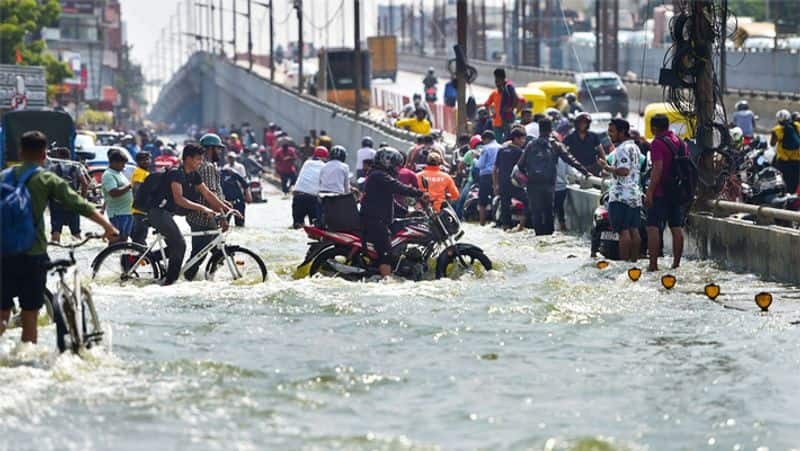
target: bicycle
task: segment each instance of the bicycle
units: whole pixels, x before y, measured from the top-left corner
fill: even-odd
[[[166,275],[168,262],[165,239],[161,234],[156,233],[156,239],[148,246],[130,242],[117,243],[108,247],[99,253],[92,262],[92,280],[113,280],[121,283],[134,282],[156,283]],[[183,233],[183,237],[204,236],[216,236],[213,240],[182,266],[180,273],[180,277],[192,266],[201,264],[210,253],[205,272],[206,280],[239,282],[248,284],[266,282],[267,270],[264,261],[252,250],[236,245],[227,245],[226,238],[231,229],[224,231],[219,229],[210,231]],[[235,212],[231,212],[224,216],[217,216],[217,221],[224,219],[230,220]],[[224,266],[229,271],[218,271]]]
[[[72,271],[71,277],[74,284],[71,288],[67,282],[67,273],[71,267],[76,267],[76,262],[74,254],[76,248],[82,246],[92,239],[101,239],[100,235],[87,235],[85,239],[78,243],[71,245],[63,245],[56,243],[49,244],[55,246],[69,250],[68,258],[50,261],[46,266],[45,270],[58,276],[57,286],[54,293],[46,292],[45,299],[45,305],[48,313],[56,326],[56,339],[59,352],[64,352],[68,349],[77,355],[83,350],[101,344],[104,333],[99,321],[90,290],[81,284],[77,268]]]

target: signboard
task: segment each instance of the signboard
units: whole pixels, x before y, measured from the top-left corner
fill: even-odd
[[[94,14],[94,10],[96,5],[94,0],[62,0],[60,1],[62,13],[73,14],[86,14],[90,15]]]
[[[81,57],[80,53],[68,51],[61,51],[61,61],[66,63],[70,68],[72,70],[73,76],[72,78],[68,78],[64,80],[64,84],[75,85],[80,85],[81,83],[80,75],[81,71]]]
[[[38,66],[0,65],[0,109],[8,110],[21,108],[23,104],[28,108],[33,109],[40,109],[47,106],[47,88],[44,67]]]

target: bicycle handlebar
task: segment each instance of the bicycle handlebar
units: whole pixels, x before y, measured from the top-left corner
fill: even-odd
[[[65,245],[60,243],[54,242],[50,242],[47,244],[57,247],[65,249],[74,249],[80,247],[84,245],[89,241],[96,239],[102,239],[104,235],[92,234],[87,234],[83,240],[77,243],[69,245]]]

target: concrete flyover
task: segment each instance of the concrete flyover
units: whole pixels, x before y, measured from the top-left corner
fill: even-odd
[[[309,129],[326,130],[338,142],[352,150],[358,148],[362,136],[370,135],[378,142],[384,141],[400,149],[409,148],[413,135],[361,117],[358,121],[352,112],[310,96],[301,95],[233,64],[204,53],[196,53],[164,88],[150,116],[153,120],[181,125],[186,122],[206,125],[248,121],[258,129],[271,121],[278,123],[292,136],[299,140]],[[755,225],[750,222],[729,218],[715,217],[710,213],[692,213],[689,218],[687,255],[716,261],[725,268],[753,273],[765,279],[800,284],[800,232],[794,229],[765,225]],[[569,189],[566,207],[570,229],[582,234],[588,233],[592,224],[593,211],[599,203],[600,192],[595,188],[585,189],[573,184]],[[483,78],[492,72],[479,67]],[[351,168],[354,163],[355,151],[349,154]],[[425,67],[431,63],[425,60]],[[479,78],[479,83],[487,82]]]

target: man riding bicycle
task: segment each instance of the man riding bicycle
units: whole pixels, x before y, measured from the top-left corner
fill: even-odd
[[[190,212],[197,212],[212,220],[216,213],[226,214],[230,210],[203,182],[198,170],[203,162],[204,149],[194,144],[187,144],[183,150],[183,165],[177,169],[167,172],[164,176],[165,180],[160,184],[154,196],[150,201],[151,205],[148,212],[148,217],[151,225],[164,237],[168,247],[168,269],[163,285],[167,286],[172,284],[178,279],[186,249],[186,244],[181,232],[173,218],[174,215],[185,215]],[[208,204],[210,208],[199,203],[201,198]]]

